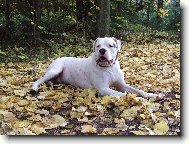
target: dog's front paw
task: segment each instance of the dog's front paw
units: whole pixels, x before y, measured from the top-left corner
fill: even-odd
[[[31,90],[37,92],[38,90],[38,86],[35,84],[34,84],[31,89],[33,89]]]
[[[111,94],[112,96],[121,97],[126,96],[128,94],[125,92],[126,93],[120,92],[115,91],[117,92],[113,94]]]
[[[151,93],[147,93],[142,96],[150,98],[157,97],[159,96],[156,94]]]

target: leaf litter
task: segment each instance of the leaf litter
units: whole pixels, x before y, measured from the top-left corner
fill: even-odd
[[[95,89],[81,89],[73,87],[69,85],[59,84],[54,86],[54,88],[49,87],[45,84],[40,85],[39,94],[33,95],[30,92],[32,82],[36,80],[44,74],[45,70],[53,59],[41,61],[33,61],[26,63],[8,63],[0,66],[0,126],[0,134],[3,135],[180,135],[180,58],[180,45],[163,42],[159,43],[155,43],[140,45],[133,43],[129,43],[124,45],[119,55],[119,59],[122,69],[125,74],[125,78],[126,82],[137,88],[148,92],[161,93],[164,97],[148,98],[139,97],[134,94],[129,93],[123,97],[116,97],[110,96],[98,97]]]

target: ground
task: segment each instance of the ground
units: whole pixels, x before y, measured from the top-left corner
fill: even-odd
[[[146,43],[141,45],[137,44],[124,44],[118,57],[121,67],[125,74],[125,81],[134,87],[138,88],[147,92],[152,92],[160,95],[162,97],[152,98],[143,98],[129,93],[125,96],[120,98],[111,96],[97,97],[95,89],[81,89],[62,84],[56,85],[52,88],[46,84],[40,85],[39,93],[35,94],[30,92],[32,83],[43,75],[45,70],[53,59],[48,59],[41,61],[32,60],[29,62],[11,63],[0,63],[0,134],[3,135],[180,135],[180,45],[166,42],[154,42],[149,44]]]

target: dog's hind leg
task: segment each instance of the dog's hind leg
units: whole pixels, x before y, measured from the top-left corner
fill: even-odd
[[[34,83],[32,87],[32,90],[37,91],[38,91],[39,84],[40,86],[41,84],[50,80],[54,78],[59,75],[62,71],[63,70],[52,69],[48,71],[47,71],[45,75],[41,78],[39,79],[35,82]]]
[[[45,82],[49,81],[54,78],[58,76],[63,70],[63,65],[60,66],[60,63],[58,66],[58,64],[60,61],[58,59],[56,60],[51,64],[47,70],[47,71],[43,77],[39,79],[35,82],[34,83],[32,87],[32,90],[37,91],[38,91],[38,89],[39,85],[40,85]]]

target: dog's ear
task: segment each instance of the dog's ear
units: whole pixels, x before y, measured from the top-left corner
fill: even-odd
[[[98,39],[98,37],[93,43],[93,53],[95,50],[96,43]]]
[[[112,37],[112,39],[116,42],[118,51],[120,51],[121,47],[121,41],[116,39],[117,38]]]

